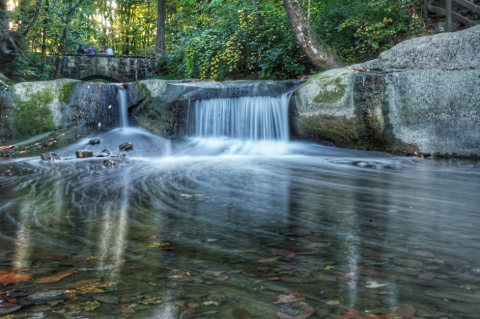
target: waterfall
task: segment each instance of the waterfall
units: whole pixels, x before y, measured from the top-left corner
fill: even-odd
[[[195,136],[204,138],[208,137],[213,138],[227,137],[236,139],[256,141],[265,140],[275,140],[288,141],[289,137],[288,116],[288,107],[291,94],[285,94],[278,97],[257,96],[251,97],[227,98],[222,98],[196,101],[195,106]]]
[[[120,123],[121,127],[126,127],[129,125],[128,118],[128,113],[127,100],[126,91],[123,87],[119,87],[117,91],[117,101],[119,105],[120,119]]]

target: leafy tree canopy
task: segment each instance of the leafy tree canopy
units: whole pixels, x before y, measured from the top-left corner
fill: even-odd
[[[316,71],[300,48],[291,28],[282,1],[274,0],[167,0],[165,53],[159,59],[158,66],[163,78],[195,78],[221,80],[244,77],[249,75],[267,79],[285,79],[311,73]],[[8,0],[8,17],[21,51],[15,62],[0,67],[6,73],[18,80],[52,79],[55,68],[54,54],[62,53],[63,29],[67,31],[65,53],[74,53],[79,43],[86,47],[93,44],[98,50],[100,46],[112,47],[116,54],[155,56],[157,10],[158,0],[84,0],[73,13],[69,22],[65,21],[73,0]],[[322,39],[335,50],[343,61],[348,63],[373,57],[381,51],[389,48],[399,40],[422,32],[424,28],[421,17],[419,0],[296,0],[301,2],[305,12],[305,18]]]

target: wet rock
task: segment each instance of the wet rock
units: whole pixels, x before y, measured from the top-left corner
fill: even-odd
[[[328,307],[324,306],[325,307],[320,307],[315,310],[315,314],[322,319],[327,317],[331,316],[330,311],[330,309]]]
[[[445,313],[432,311],[433,312],[429,312],[424,310],[417,310],[416,315],[416,316],[424,318],[434,318],[439,317],[443,315],[445,315]]]
[[[274,304],[280,304],[277,312],[277,316],[281,319],[305,319],[309,317],[314,313],[314,309],[307,304],[304,297],[297,293],[281,294],[273,300]]]
[[[61,290],[52,290],[45,292],[41,292],[29,295],[29,296],[25,298],[29,301],[38,302],[42,302],[59,299],[64,299],[64,292]]]
[[[451,291],[443,291],[429,290],[425,290],[424,293],[429,296],[439,298],[443,298],[470,303],[480,303],[480,295],[467,294]]]
[[[13,307],[10,307],[0,308],[0,315],[3,315],[11,313],[21,308],[23,306],[17,306]]]
[[[289,316],[296,316],[300,314],[300,310],[296,309],[295,309],[284,304],[280,306],[279,311],[280,312]],[[281,317],[280,314],[279,317]]]
[[[336,282],[336,276],[332,275],[320,274],[319,275],[315,275],[314,278],[319,281]]]
[[[49,161],[61,160],[61,159],[57,154],[50,152],[48,153],[42,153],[40,156],[42,160]]]
[[[122,312],[120,312],[120,308],[118,306],[111,304],[105,304],[107,303],[103,304],[101,308],[100,309],[103,313],[107,313],[111,315],[118,315]]]
[[[121,153],[113,155],[110,157],[124,157],[127,155],[124,153]]]
[[[245,309],[237,308],[233,310],[232,309],[232,314],[233,318],[238,319],[250,319],[252,318],[252,314],[246,310]]]
[[[118,163],[112,160],[106,159],[105,159],[103,163],[103,165],[109,167],[107,166],[111,166],[118,165]]]
[[[214,302],[218,302],[219,304],[225,301],[226,299],[226,297],[224,295],[220,294],[214,294],[207,296],[207,298],[210,301]]]
[[[423,265],[424,264],[420,261],[415,259],[409,259],[397,258],[395,259],[394,260],[395,264],[403,265],[411,267],[419,267]]]
[[[110,152],[108,149],[106,149],[102,150],[102,151],[95,154],[96,157],[106,157],[110,156],[111,153]]]
[[[84,158],[93,157],[93,151],[87,150],[80,150],[76,151],[76,157],[79,158]]]
[[[75,138],[83,138],[83,135],[78,133],[75,133]]]
[[[322,248],[330,247],[332,244],[331,242],[325,241],[321,241],[323,242],[318,242],[310,244],[307,247],[315,249]]]
[[[411,306],[413,305],[405,304],[399,304],[398,307],[397,312],[397,316],[403,318],[407,318],[407,319],[412,317],[415,315],[416,311],[415,307]]]
[[[435,256],[434,255],[432,252],[424,250],[417,250],[413,251],[413,253],[414,254],[421,257],[431,258]]]
[[[301,237],[309,235],[313,232],[309,231],[311,230],[299,228],[294,228],[286,233],[287,236],[297,237]]]
[[[100,295],[98,296],[93,296],[94,299],[101,302],[109,304],[119,304],[120,300],[118,297],[111,295]]]
[[[89,144],[93,145],[98,144],[100,143],[100,139],[91,139],[90,141],[89,139]]]
[[[119,149],[124,151],[128,151],[133,150],[133,144],[129,142],[124,142],[123,144],[119,145]]]

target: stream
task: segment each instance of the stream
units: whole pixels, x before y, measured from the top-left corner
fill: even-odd
[[[128,127],[128,118],[122,118],[123,127],[97,135],[102,143],[88,146],[88,137],[55,152],[64,160],[51,162],[31,157],[0,161],[0,283],[13,278],[18,281],[0,287],[0,316],[10,313],[10,318],[275,318],[286,319],[325,318],[477,318],[480,313],[480,201],[479,196],[480,174],[478,161],[454,159],[445,160],[398,157],[383,153],[342,149],[289,140],[286,122],[288,99],[282,97],[271,103],[250,98],[208,100],[196,103],[196,136],[170,140],[152,135],[143,129]],[[97,152],[129,140],[135,147],[122,158],[111,158],[118,164],[105,167],[103,158],[75,159],[75,150],[86,147]],[[262,105],[252,112],[251,103]]]

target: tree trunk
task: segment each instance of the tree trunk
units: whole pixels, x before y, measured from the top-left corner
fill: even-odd
[[[35,24],[37,20],[39,13],[42,0],[39,0],[36,5],[36,8],[34,16],[31,22],[26,29],[22,34],[23,37],[26,37],[30,31],[31,29]]]
[[[163,55],[165,50],[165,32],[166,10],[166,0],[158,0],[157,23],[156,51],[157,55],[158,56]]]
[[[73,14],[78,7],[84,0],[78,0],[78,2],[74,5],[70,4],[69,10],[67,16],[65,20],[65,25],[63,29],[61,43],[56,65],[55,76],[54,78],[57,79],[60,77],[60,73],[62,68],[63,58],[65,54],[66,50],[67,40],[67,34],[69,23],[70,25],[71,18]]]
[[[303,10],[298,0],[283,0],[292,29],[300,45],[313,65],[323,71],[335,68],[341,67],[342,63],[334,50],[333,50],[315,34],[309,24],[305,22],[303,15]]]
[[[49,0],[46,0],[45,7],[45,17],[43,21],[42,40],[42,47],[41,58],[42,72],[45,68],[45,59],[46,55],[47,39],[47,28],[49,21],[48,16],[49,18]]]
[[[255,20],[256,26],[260,26],[261,24],[261,20],[259,12],[259,4],[258,0],[252,0],[253,6],[255,10]]]
[[[8,21],[5,10],[6,10],[6,0],[0,0],[0,65],[9,62],[13,61],[18,54],[18,49],[14,40],[10,32],[8,25]]]

